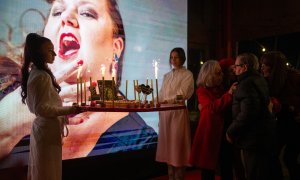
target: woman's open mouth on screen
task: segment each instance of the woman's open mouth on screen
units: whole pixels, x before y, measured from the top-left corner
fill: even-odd
[[[76,37],[71,33],[62,33],[60,39],[60,44],[58,53],[59,57],[65,60],[66,60],[73,57],[74,55],[75,57],[80,48],[80,45]]]

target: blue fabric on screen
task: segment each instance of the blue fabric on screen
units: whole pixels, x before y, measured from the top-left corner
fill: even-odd
[[[131,113],[125,117],[120,120],[108,129],[99,139],[97,143],[92,152],[89,153],[89,156],[104,154],[118,152],[143,149],[152,148],[156,148],[157,138],[157,134],[152,127],[148,126],[140,116],[136,113]]]

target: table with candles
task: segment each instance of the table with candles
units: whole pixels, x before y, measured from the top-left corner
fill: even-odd
[[[171,104],[159,104],[158,91],[158,61],[154,60],[153,64],[155,75],[155,83],[156,87],[154,92],[154,86],[153,81],[154,80],[150,79],[150,86],[148,85],[149,79],[146,79],[146,84],[139,83],[139,80],[133,80],[134,100],[128,100],[128,80],[126,80],[125,91],[125,95],[120,98],[118,94],[117,86],[115,82],[116,71],[113,65],[112,71],[112,75],[111,80],[105,80],[105,70],[106,68],[104,64],[101,65],[101,80],[97,80],[96,82],[93,82],[91,76],[89,79],[89,89],[86,85],[86,80],[82,80],[82,66],[79,66],[77,74],[77,102],[73,104],[77,104],[83,111],[106,112],[146,112],[163,111],[185,109],[186,107],[184,103],[185,102],[177,101]],[[97,94],[96,89],[98,83],[98,88],[99,94]],[[89,94],[89,98],[87,98],[88,88],[90,93]],[[150,97],[151,99],[149,102],[146,97]],[[156,99],[154,99],[154,93],[156,93]]]

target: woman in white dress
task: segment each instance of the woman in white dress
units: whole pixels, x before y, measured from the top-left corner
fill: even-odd
[[[159,133],[157,149],[156,156],[156,161],[167,163],[168,167],[168,171],[169,179],[184,179],[184,173],[185,167],[189,165],[188,161],[191,147],[190,126],[187,108],[182,110],[176,110],[159,112]],[[184,50],[181,48],[174,48],[170,53],[170,57],[169,62],[172,67],[172,70],[164,75],[163,82],[162,86],[159,93],[159,99],[161,104],[167,103],[170,104],[176,102],[176,96],[181,94],[184,101],[190,98],[194,91],[194,83],[193,74],[183,66],[186,59]]]
[[[58,93],[61,91],[60,87],[56,81],[51,71],[48,67],[48,63],[52,64],[56,55],[53,49],[53,45],[50,40],[35,33],[30,33],[26,38],[24,53],[24,59],[22,69],[22,75],[21,92],[22,102],[27,105],[31,113],[35,114],[36,117],[33,123],[30,138],[30,151],[28,169],[28,179],[35,180],[61,180],[62,171],[62,137],[65,136],[64,129],[66,122],[64,115],[75,113],[79,113],[79,108],[74,106],[72,107],[63,107],[62,102]]]

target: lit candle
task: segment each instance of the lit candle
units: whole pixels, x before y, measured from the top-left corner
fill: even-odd
[[[83,99],[82,86],[83,80],[82,82],[82,77],[80,77],[80,103],[82,106]]]
[[[92,100],[92,90],[93,86],[92,88],[92,83],[91,72],[89,68],[87,71],[90,77],[89,78],[89,82],[90,86],[89,84],[90,96],[90,100]]]
[[[138,91],[138,101],[140,104],[140,93]],[[138,89],[139,87],[138,80],[136,80],[136,85]]]
[[[126,80],[126,84],[125,97],[126,101],[128,99],[128,95],[127,97],[128,94],[128,90],[127,92],[128,86],[128,80]]]
[[[116,72],[114,65],[112,68],[112,96],[113,94],[112,100],[112,104],[114,108],[114,104],[115,92],[115,82],[114,84]]]
[[[105,94],[104,96],[105,90],[104,92],[105,86],[104,88],[105,84],[105,80],[103,75],[102,77],[102,101],[104,104]]]
[[[158,79],[156,79],[156,90],[157,100],[157,104],[159,104],[158,90]]]
[[[152,89],[152,101],[154,104],[154,97],[153,84],[153,80],[151,78],[150,83],[151,86],[150,86]]]
[[[93,95],[92,91],[93,91],[92,78],[90,76],[90,87],[89,85],[90,89],[90,101],[92,101],[92,95]]]
[[[146,104],[147,101],[147,94],[145,94],[145,99],[144,100]],[[148,77],[146,80],[146,86],[148,86]]]
[[[101,68],[102,80],[102,100],[104,105],[104,96],[105,98],[104,94],[104,90],[105,82],[104,78],[105,74],[105,70],[106,68],[104,64],[101,64]]]
[[[134,99],[136,102],[136,89],[135,86],[136,88],[135,80],[133,80],[134,94]]]
[[[157,102],[157,104],[159,104],[158,89],[158,61],[156,60],[154,60],[153,64],[155,73],[156,87]]]
[[[77,104],[79,104],[79,78],[77,78],[77,89],[76,93],[77,95],[76,94],[77,98]]]
[[[86,105],[86,80],[84,80],[84,102]]]
[[[77,104],[79,104],[79,87],[80,79],[79,81],[81,74],[82,67],[80,64],[77,72]]]

